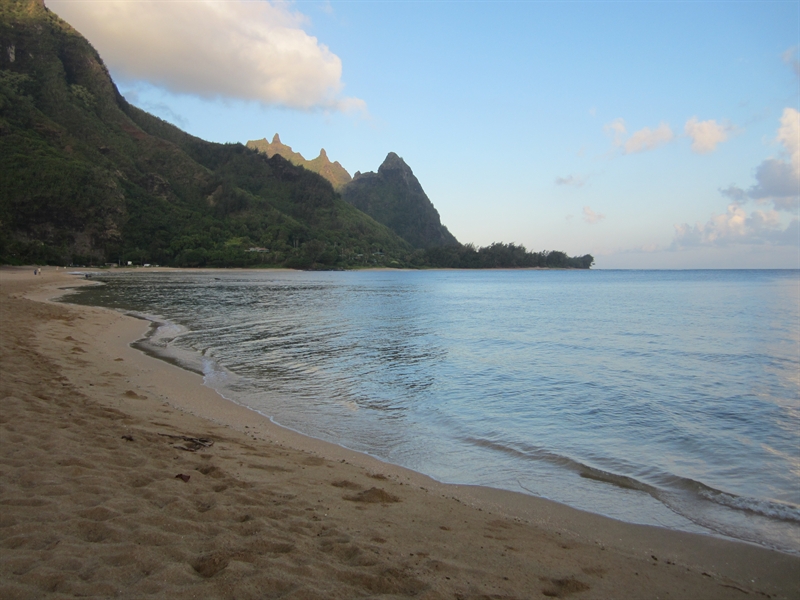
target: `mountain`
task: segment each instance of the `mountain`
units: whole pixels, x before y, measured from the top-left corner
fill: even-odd
[[[239,144],[218,144],[201,140],[129,104],[119,92],[97,52],[77,31],[46,8],[42,0],[0,0],[0,264],[59,264],[146,263],[179,266],[334,268],[377,265],[429,267],[590,266],[592,256],[570,259],[563,253],[530,253],[518,246],[499,244],[479,249],[459,245],[440,223],[439,217],[408,166],[392,153],[377,172],[361,175],[342,188],[350,202],[343,200],[330,181],[310,169],[324,170],[331,163],[324,152],[304,169],[277,153],[270,156]],[[370,210],[376,219],[356,208],[359,204]]]
[[[415,248],[422,249],[443,246],[456,246],[460,244],[441,222],[439,214],[429,199],[409,166],[397,154],[390,152],[376,173],[370,172],[362,174],[357,172],[353,180],[342,189],[342,197],[346,201],[388,227]]]
[[[277,132],[273,138],[272,142],[268,142],[266,138],[259,140],[251,140],[247,142],[246,147],[257,150],[265,154],[271,159],[276,154],[281,156],[296,166],[302,166],[307,162],[301,154],[293,151],[291,147],[282,143]]]
[[[413,249],[387,228],[343,201],[326,179],[279,156],[267,156],[240,144],[219,144],[203,141],[129,104],[119,92],[97,52],[77,31],[46,8],[42,0],[1,0],[0,5],[0,229],[0,262],[68,264],[128,261],[184,266],[248,266],[262,264],[301,267],[342,267],[379,261],[400,264]]]
[[[338,161],[332,162],[330,161],[324,148],[320,150],[319,156],[311,161],[307,160],[299,153],[293,151],[291,147],[283,144],[276,132],[271,143],[264,138],[260,140],[252,140],[247,142],[247,147],[266,154],[270,158],[276,154],[281,156],[296,166],[301,166],[320,175],[331,182],[335,190],[339,191],[345,185],[351,181],[351,176]]]

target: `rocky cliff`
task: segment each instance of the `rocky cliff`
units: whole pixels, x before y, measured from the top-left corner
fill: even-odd
[[[342,196],[344,200],[388,227],[415,248],[428,248],[440,246],[459,245],[458,241],[441,222],[440,216],[410,168],[396,153],[390,152],[377,172],[357,173],[351,182],[342,189]]]

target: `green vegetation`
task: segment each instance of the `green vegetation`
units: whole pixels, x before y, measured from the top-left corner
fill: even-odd
[[[460,244],[441,222],[439,214],[425,193],[419,182],[407,164],[397,154],[390,152],[376,173],[357,174],[352,181],[343,188],[342,196],[346,201],[388,227],[412,246],[419,249]]]
[[[455,266],[530,266],[522,260],[489,259],[498,252],[459,246],[450,233],[439,251],[402,239],[390,228],[342,199],[328,180],[277,155],[269,156],[239,144],[217,144],[203,141],[127,103],[119,93],[98,54],[82,36],[44,7],[42,0],[3,0],[0,6],[0,261],[13,264],[154,264],[190,267],[241,267],[272,266],[333,269],[365,266],[420,267]],[[553,255],[565,256],[567,266],[590,266],[560,253],[548,253],[545,260],[549,267]],[[411,211],[409,222],[422,213]],[[439,224],[437,212],[425,197]]]
[[[565,268],[588,269],[594,264],[594,258],[588,254],[581,257],[568,257],[564,252],[556,251],[528,252],[523,245],[494,243],[489,246],[478,248],[471,244],[436,247],[416,251],[409,260],[414,266],[422,267],[483,269],[488,268]]]
[[[341,200],[328,181],[277,156],[269,158],[239,144],[213,144],[191,136],[173,126],[128,104],[119,94],[98,54],[80,35],[36,0],[9,0],[0,5],[0,176],[0,261],[14,263],[96,264],[126,262],[184,266],[291,266],[301,268],[337,268],[402,260],[412,249],[389,230]]]

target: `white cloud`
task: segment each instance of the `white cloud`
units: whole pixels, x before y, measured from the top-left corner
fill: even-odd
[[[655,149],[671,142],[676,138],[675,134],[667,123],[663,122],[655,129],[645,127],[633,133],[625,139],[627,129],[624,119],[619,118],[603,126],[606,134],[613,136],[614,145],[622,148],[623,152],[627,154],[639,153]],[[692,139],[692,150],[697,153],[708,153],[714,151],[718,144],[727,140],[732,126],[718,123],[714,120],[700,121],[695,117],[691,117],[685,124],[684,129],[685,135]]]
[[[719,191],[739,204],[749,199],[755,200],[762,204],[772,202],[776,210],[796,211],[800,205],[800,112],[793,108],[786,108],[783,113],[775,141],[779,142],[783,148],[783,154],[788,157],[788,161],[781,158],[768,158],[755,168],[756,183],[746,190],[734,185]]]
[[[671,141],[675,137],[668,124],[662,122],[655,130],[645,127],[635,132],[625,139],[627,128],[624,119],[618,118],[604,126],[604,131],[609,135],[613,136],[613,142],[615,146],[622,147],[624,153],[629,154],[637,153],[654,149]]]
[[[756,169],[755,176],[758,183],[748,190],[748,196],[753,199],[761,201],[772,201],[776,208],[783,210],[792,210],[796,209],[800,200],[800,193],[798,177],[790,164],[782,160],[771,158],[762,162]]]
[[[130,81],[145,81],[174,93],[197,95],[206,98],[222,98],[246,100],[298,109],[363,110],[366,104],[360,99],[343,97],[342,68],[341,60],[314,37],[305,33],[306,18],[282,2],[249,2],[244,0],[176,2],[148,2],[133,0],[75,2],[48,0],[48,6],[88,38],[117,77]]]
[[[163,102],[154,101],[145,99],[137,87],[126,88],[119,91],[127,101],[144,110],[152,114],[163,118],[185,130],[189,127],[189,123],[186,118],[172,110],[170,106]]]
[[[712,215],[711,219],[705,224],[697,223],[693,226],[686,224],[675,225],[675,235],[671,248],[678,249],[695,246],[724,246],[732,244],[751,244],[800,245],[800,228],[798,219],[792,219],[787,227],[783,227],[779,212],[773,210],[765,211],[755,210],[749,214],[738,204],[734,203],[729,205],[725,214]]]
[[[748,198],[747,192],[741,188],[732,184],[726,188],[720,188],[719,191],[721,194],[729,198],[738,204],[746,202]]]
[[[596,213],[588,206],[584,206],[583,211],[584,216],[583,220],[590,224],[595,224],[606,218],[604,214]]]
[[[565,185],[577,187],[582,187],[587,181],[588,177],[572,175],[571,174],[565,177],[556,177],[555,181],[556,185]]]
[[[800,112],[793,108],[785,108],[781,119],[781,123],[776,140],[780,142],[789,156],[793,172],[796,177],[800,177]]]
[[[615,145],[618,146],[622,145],[622,137],[627,133],[625,122],[623,118],[618,118],[604,126],[604,131],[608,134],[613,136]]]
[[[685,133],[692,139],[692,143],[691,150],[697,153],[708,153],[713,152],[718,144],[727,140],[727,134],[729,127],[719,124],[714,120],[709,120],[700,122],[696,117],[693,117],[686,122],[684,129]]]
[[[629,154],[642,152],[654,149],[672,141],[674,135],[668,124],[662,122],[654,131],[647,127],[633,133],[624,144],[624,151]]]
[[[783,53],[782,58],[785,63],[790,66],[797,77],[800,78],[800,61],[797,56],[800,46],[795,46],[788,49]]]
[[[800,206],[800,112],[793,108],[786,108],[783,113],[775,140],[781,145],[783,158],[770,157],[761,162],[755,170],[756,183],[746,190],[733,184],[719,191],[733,201],[724,214],[714,214],[705,224],[697,223],[693,226],[686,223],[675,225],[675,235],[670,249],[676,250],[694,247],[719,248],[731,246],[800,247],[800,221],[797,217],[797,211]],[[768,210],[752,210],[749,214],[743,205],[752,199],[761,205],[772,203],[773,207]],[[793,213],[788,222],[786,212]]]

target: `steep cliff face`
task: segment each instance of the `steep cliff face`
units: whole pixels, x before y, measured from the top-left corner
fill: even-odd
[[[70,248],[76,254],[100,258],[97,247],[118,244],[128,211],[124,201],[123,181],[117,173],[101,166],[107,161],[106,124],[115,128],[131,124],[116,107],[120,97],[99,56],[77,32],[46,9],[42,0],[4,0],[0,6],[0,175],[0,256],[13,238],[25,247],[41,248],[44,244]]]
[[[409,243],[416,248],[428,248],[440,246],[458,245],[458,241],[441,222],[440,216],[410,168],[396,153],[390,152],[376,173],[357,173],[352,181],[342,189],[342,197],[346,201],[388,227]]]
[[[320,175],[329,181],[337,191],[352,180],[351,176],[338,161],[331,162],[324,148],[320,150],[319,157],[308,161],[299,153],[293,151],[291,147],[282,143],[277,132],[273,138],[272,142],[267,142],[266,138],[259,140],[252,140],[247,142],[247,147],[266,154],[270,158],[276,154],[281,156],[296,166],[301,166]]]

